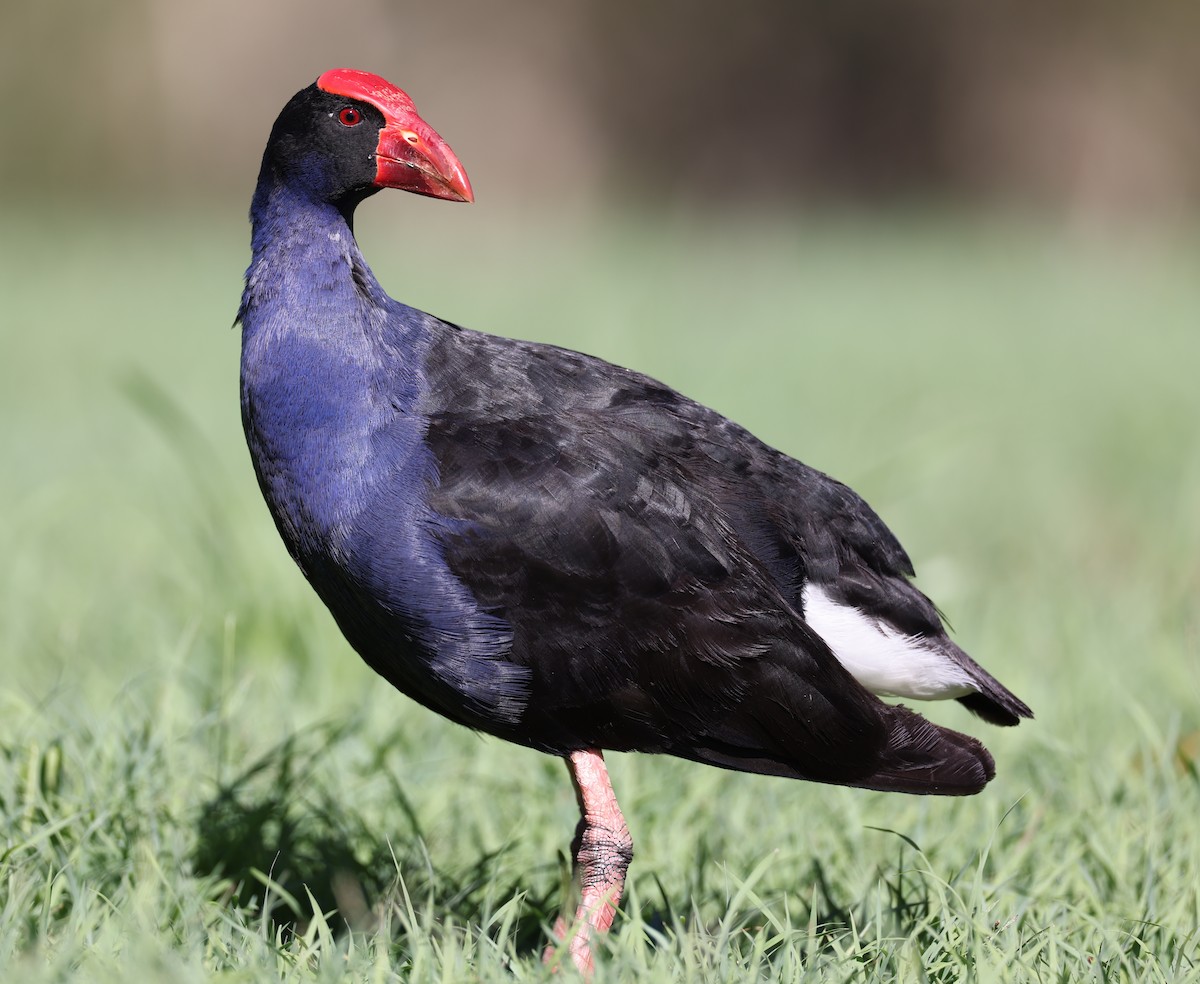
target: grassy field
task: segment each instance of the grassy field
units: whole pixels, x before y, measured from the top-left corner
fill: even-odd
[[[644,369],[744,423],[772,443],[854,484],[897,531],[964,646],[1033,706],[1038,718],[1013,731],[988,728],[955,705],[929,708],[934,720],[982,735],[998,759],[998,777],[978,798],[947,800],[892,796],[730,774],[671,760],[612,755],[611,768],[637,847],[627,905],[600,953],[597,981],[1200,981],[1200,244],[1195,239],[1088,241],[1009,222],[896,216],[883,225],[822,216],[768,224],[670,219],[652,234],[634,225],[556,227],[472,212],[406,201],[365,210],[361,239],[379,277],[395,295],[467,325],[577,347]],[[561,763],[446,724],[391,690],[350,651],[283,551],[254,485],[237,418],[237,333],[230,331],[248,239],[240,214],[82,215],[7,213],[0,274],[0,981],[547,981],[539,952],[557,908],[576,809]]]

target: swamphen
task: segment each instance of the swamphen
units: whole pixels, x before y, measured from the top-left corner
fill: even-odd
[[[461,163],[400,89],[370,73],[336,68],[289,100],[270,133],[251,209],[253,254],[242,299],[241,405],[245,432],[260,487],[287,548],[348,639],[369,665],[412,699],[463,725],[567,759],[582,812],[573,853],[582,893],[574,924],[556,927],[581,970],[592,967],[588,936],[611,925],[632,853],[631,840],[607,776],[602,750],[662,753],[736,770],[882,790],[953,795],[977,793],[994,774],[993,759],[977,739],[940,727],[875,695],[958,700],[990,723],[1012,726],[1031,711],[948,638],[935,606],[908,580],[913,568],[903,548],[867,504],[848,487],[762,443],[745,429],[646,376],[573,351],[469,331],[390,299],[365,263],[351,230],[355,207],[383,187],[466,203],[474,197]]]

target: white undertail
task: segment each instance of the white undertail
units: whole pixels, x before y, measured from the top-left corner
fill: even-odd
[[[827,644],[844,667],[868,690],[876,694],[921,700],[934,700],[958,698],[977,691],[966,671],[949,655],[921,638],[905,634],[851,606],[836,602],[819,586],[809,583],[802,590],[802,603],[806,622]]]

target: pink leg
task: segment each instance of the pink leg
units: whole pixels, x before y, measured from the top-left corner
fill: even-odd
[[[593,962],[589,941],[593,933],[605,933],[613,922],[622,893],[626,873],[632,858],[632,840],[611,786],[602,754],[598,749],[573,752],[567,759],[582,814],[573,844],[575,873],[581,888],[581,899],[572,924],[561,917],[555,922],[554,935],[560,942],[565,941],[575,965],[587,978],[593,971]],[[553,947],[546,950],[547,962],[553,957],[555,951]]]

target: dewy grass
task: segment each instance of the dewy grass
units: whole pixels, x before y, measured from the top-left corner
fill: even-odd
[[[999,775],[981,795],[963,801],[890,796],[732,774],[665,759],[611,756],[611,769],[636,842],[628,897],[612,934],[598,944],[597,981],[1200,981],[1200,507],[1200,292],[1194,243],[1072,244],[1036,230],[942,219],[889,224],[714,225],[653,234],[631,223],[580,240],[455,243],[454,277],[439,264],[436,240],[415,254],[379,216],[365,230],[376,272],[394,292],[457,322],[578,347],[649,371],[861,489],[912,551],[921,581],[947,610],[961,643],[1032,704],[1038,718],[1012,731],[986,728],[953,705],[922,708],[941,723],[978,733],[996,754]],[[3,337],[0,365],[0,503],[0,981],[497,981],[558,979],[541,952],[558,907],[576,810],[562,764],[529,751],[475,736],[414,706],[361,666],[283,553],[253,483],[237,421],[235,305],[246,246],[243,220],[73,220],[68,250],[55,222],[6,239]]]

